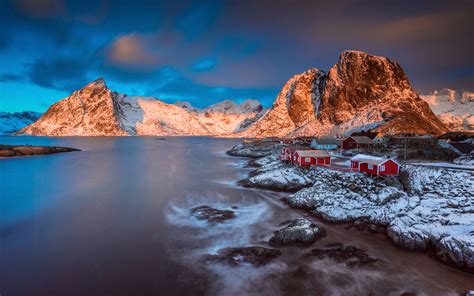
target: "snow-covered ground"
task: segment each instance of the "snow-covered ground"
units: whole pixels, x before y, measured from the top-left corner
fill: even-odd
[[[455,163],[443,162],[410,162],[409,165],[422,166],[432,167],[449,168],[463,170],[474,170],[474,163],[462,163],[460,162],[459,164]]]
[[[261,166],[245,181],[245,185],[273,189],[295,188],[302,189],[288,197],[288,202],[291,206],[304,209],[327,221],[336,222],[351,222],[361,220],[368,221],[370,225],[386,227],[388,235],[393,242],[402,248],[428,251],[442,261],[465,271],[474,272],[474,172],[409,165],[404,166],[400,177],[378,182],[364,174],[340,172],[322,168],[313,168],[309,171],[293,166],[283,164],[273,155],[255,161]]]

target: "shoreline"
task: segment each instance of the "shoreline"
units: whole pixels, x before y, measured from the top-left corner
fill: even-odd
[[[385,190],[388,195],[385,200],[379,200],[375,203],[361,204],[359,208],[355,207],[353,211],[339,208],[347,205],[336,201],[328,206],[324,204],[324,198],[313,197],[319,194],[318,189],[327,194],[328,181],[333,177],[337,177],[346,174],[341,172],[323,172],[328,169],[322,168],[308,170],[282,164],[274,155],[279,151],[275,148],[269,153],[265,151],[266,156],[249,157],[248,146],[244,151],[243,155],[238,155],[238,150],[244,146],[240,144],[228,151],[227,155],[244,157],[248,158],[246,168],[254,168],[244,180],[239,180],[236,184],[243,187],[276,192],[287,192],[288,194],[279,200],[289,208],[299,210],[313,218],[332,225],[340,225],[347,229],[353,229],[366,232],[372,235],[381,234],[399,249],[418,252],[426,254],[448,268],[470,275],[474,275],[473,241],[468,237],[464,242],[457,240],[456,233],[450,237],[441,233],[438,237],[436,234],[426,236],[426,233],[417,233],[417,229],[403,224],[404,220],[400,219],[400,225],[392,225],[393,222],[382,215],[378,216],[372,214],[385,210],[385,204],[404,199],[409,203],[413,199],[417,198],[419,204],[423,204],[425,196],[418,197],[408,180],[401,180],[396,184],[383,185],[381,190],[376,187],[380,184],[375,184],[377,194]],[[302,175],[311,174],[314,170],[317,175],[326,175],[319,184],[311,183],[315,179],[309,177],[310,181],[291,179],[287,176],[294,176],[298,178]],[[369,178],[360,174],[356,175],[349,173],[349,176],[353,175],[356,181],[363,180],[371,183]],[[347,191],[339,196],[332,196],[328,198],[347,200],[347,195],[354,192]],[[363,211],[365,207],[375,208],[364,215]],[[361,197],[369,199],[374,195],[369,192]],[[435,217],[434,224],[438,224],[442,217]],[[289,180],[290,187],[285,188],[284,184]],[[419,173],[415,167],[411,173]],[[356,187],[348,182],[344,185]],[[262,154],[257,147],[257,155]],[[470,205],[468,203],[465,208],[469,210]],[[433,195],[427,198],[439,198]],[[462,235],[466,230],[460,229]],[[449,208],[455,206],[448,203]],[[438,213],[446,215],[442,210]],[[459,228],[467,226],[461,224]],[[346,181],[343,176],[342,183]],[[363,192],[367,190],[362,187]],[[418,195],[423,195],[419,191]],[[453,230],[457,226],[452,226]]]

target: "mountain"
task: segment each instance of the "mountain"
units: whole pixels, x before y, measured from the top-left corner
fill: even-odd
[[[41,113],[30,111],[26,111],[24,112],[17,112],[13,113],[5,112],[0,112],[0,135],[4,135],[11,134],[24,127],[36,121],[41,115]]]
[[[419,134],[438,134],[447,131],[446,127],[433,113],[426,102],[421,99],[412,88],[403,70],[399,64],[384,57],[371,55],[360,51],[344,51],[340,56],[339,61],[327,72],[317,69],[311,69],[292,77],[283,87],[272,107],[254,124],[237,135],[243,137],[291,136],[336,135],[346,134],[352,131],[364,129],[370,129],[390,134],[410,133]]]
[[[465,91],[457,92],[455,90],[447,89],[443,89],[439,91],[435,91],[431,94],[427,95],[421,95],[420,97],[427,102],[432,110],[440,119],[445,125],[454,130],[474,130],[474,93]]]
[[[34,123],[17,132],[23,134],[57,136],[113,136],[136,135],[225,135],[240,131],[240,124],[247,124],[258,118],[263,109],[257,101],[248,100],[239,104],[227,101],[201,109],[195,108],[188,103],[179,102],[175,104],[169,104],[152,97],[129,96],[109,90],[104,80],[99,78],[67,97],[54,104]]]
[[[317,69],[311,69],[292,77],[283,87],[271,108],[265,111],[257,101],[248,100],[239,104],[228,100],[199,110],[186,101],[169,104],[152,97],[129,96],[113,92],[108,89],[103,79],[96,80],[51,106],[36,122],[19,131],[24,134],[65,136],[70,135],[106,136],[139,135],[209,135],[244,137],[338,135],[346,134],[353,131],[370,129],[388,134],[438,134],[448,131],[446,127],[431,110],[429,106],[412,88],[401,66],[387,58],[358,51],[344,51],[340,56],[338,61],[328,72]]]

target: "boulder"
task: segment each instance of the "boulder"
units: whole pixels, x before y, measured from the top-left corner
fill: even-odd
[[[214,223],[223,222],[229,219],[231,219],[235,218],[235,214],[233,211],[229,210],[221,210],[217,209],[204,205],[205,206],[201,206],[193,208],[190,211],[193,216],[200,220],[206,220],[210,223]]]
[[[270,245],[274,246],[297,245],[308,245],[314,243],[316,240],[325,236],[325,232],[324,228],[320,227],[308,220],[300,218],[293,220],[284,222],[280,225],[285,226],[285,227],[275,232],[273,236],[269,240]]]
[[[272,249],[256,246],[252,246],[250,247],[233,247],[221,249],[215,254],[211,254],[205,255],[204,260],[209,262],[218,262],[226,264],[232,266],[238,266],[244,264],[250,264],[258,267],[263,266],[281,255],[281,251],[276,249]]]

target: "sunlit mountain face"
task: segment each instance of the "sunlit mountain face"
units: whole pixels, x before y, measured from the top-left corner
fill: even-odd
[[[28,111],[45,112],[50,105],[99,77],[104,77],[111,89],[128,95],[153,96],[170,103],[177,101],[188,101],[200,109],[227,99],[240,103],[248,99],[257,99],[266,107],[270,107],[284,83],[292,76],[313,67],[329,70],[343,50],[354,49],[392,58],[403,66],[415,90],[419,93],[428,93],[443,88],[472,91],[473,83],[472,35],[470,30],[474,25],[472,15],[473,1],[379,1],[371,0],[356,2],[299,1],[297,5],[290,1],[172,1],[124,1],[8,0],[0,2],[0,64],[0,111],[9,112]]]

